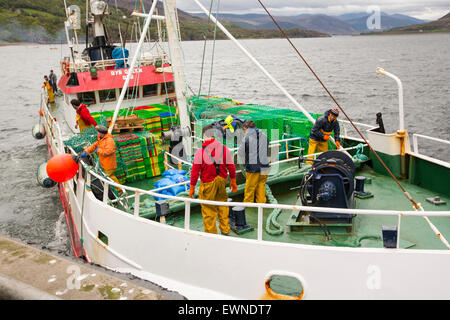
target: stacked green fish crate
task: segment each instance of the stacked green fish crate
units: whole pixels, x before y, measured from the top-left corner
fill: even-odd
[[[117,166],[116,175],[120,183],[135,182],[146,178],[150,178],[161,175],[165,171],[161,136],[162,130],[168,130],[172,124],[179,124],[179,119],[176,115],[176,108],[157,104],[159,105],[142,106],[134,108],[121,109],[118,116],[123,116],[135,114],[140,118],[145,119],[144,126],[146,130],[113,135],[116,145],[116,150]],[[106,111],[99,113],[92,113],[92,115],[97,121],[113,115],[113,111]]]
[[[288,152],[289,157],[299,156],[298,148],[304,148],[304,154],[307,154],[310,131],[313,125],[302,112],[290,109],[253,104],[245,104],[234,101],[230,99],[215,97],[202,96],[198,97],[192,97],[189,101],[192,105],[192,113],[196,120],[203,119],[199,125],[204,126],[206,121],[211,122],[223,120],[229,115],[233,115],[243,120],[254,120],[256,127],[265,131],[270,141],[274,141],[292,138],[299,138],[299,140],[290,141],[285,143],[281,143],[280,152],[286,151],[286,143],[289,150],[294,147],[295,151]],[[286,153],[280,153],[280,159],[286,159]],[[201,128],[196,126],[195,130],[198,137],[200,135],[196,132],[201,132]],[[318,114],[310,114],[315,119],[321,115]]]

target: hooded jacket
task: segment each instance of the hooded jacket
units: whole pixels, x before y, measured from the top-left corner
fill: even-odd
[[[261,169],[266,169],[270,168],[268,156],[268,148],[269,142],[267,136],[263,132],[256,128],[248,128],[242,143],[239,148],[238,153],[239,160],[245,159],[245,168],[246,172],[252,173],[256,173],[261,172]]]
[[[334,130],[334,137],[336,141],[340,141],[340,127],[337,119],[330,123],[328,117],[332,110],[327,110],[325,114],[317,119],[314,125],[311,130],[310,137],[313,140],[322,142],[327,140],[323,139],[325,131],[329,136]]]
[[[83,151],[91,153],[98,147],[97,153],[99,156],[100,164],[104,171],[118,168],[117,167],[116,156],[115,150],[116,150],[115,142],[111,134],[107,133],[103,138],[97,137],[97,141]]]
[[[226,179],[229,173],[231,179],[236,178],[235,166],[229,149],[218,141],[214,139],[206,140],[202,145],[202,148],[199,148],[195,153],[194,158],[194,162],[192,167],[190,184],[196,186],[199,176],[202,183],[213,182],[217,175],[216,169],[212,157],[219,166],[219,176]]]

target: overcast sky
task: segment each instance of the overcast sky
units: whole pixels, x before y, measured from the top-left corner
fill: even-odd
[[[296,15],[304,13],[313,14],[320,14],[336,15],[355,12],[365,12],[369,6],[379,6],[381,11],[389,14],[398,13],[409,15],[421,19],[435,20],[450,12],[450,0],[348,0],[261,0],[273,15]],[[240,14],[249,13],[265,13],[257,0],[213,0],[213,12],[217,11],[217,1],[220,1],[220,12]],[[179,9],[189,12],[200,12],[194,0],[177,0],[177,5]],[[199,0],[208,10],[211,5],[211,0]]]

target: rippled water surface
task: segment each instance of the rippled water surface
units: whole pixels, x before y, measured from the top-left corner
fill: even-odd
[[[397,87],[392,79],[376,75],[375,69],[379,66],[396,75],[404,82],[405,124],[410,133],[420,133],[450,140],[450,34],[432,35],[342,37],[307,39],[293,39],[295,44],[352,119],[359,122],[375,124],[375,114],[382,111],[386,130],[393,133],[398,127],[398,100]],[[24,45],[0,47],[1,68],[3,84],[1,90],[0,127],[0,233],[41,245],[63,255],[70,255],[71,251],[57,189],[43,189],[36,183],[36,172],[39,165],[48,159],[47,150],[44,140],[34,140],[31,135],[31,128],[38,120],[41,80],[53,68],[60,77],[59,61],[67,52],[66,47],[58,45]],[[288,99],[229,41],[217,41],[215,51],[210,94],[232,98],[241,102],[262,104],[287,108],[295,108]],[[242,43],[303,106],[311,112],[323,113],[327,109],[333,107],[333,103],[322,88],[285,40],[247,40]],[[198,93],[202,67],[203,42],[187,42],[183,44],[189,85],[194,92]],[[210,79],[212,42],[208,42],[204,64],[201,94],[208,94]],[[421,151],[446,160],[450,159],[449,147],[424,141]]]

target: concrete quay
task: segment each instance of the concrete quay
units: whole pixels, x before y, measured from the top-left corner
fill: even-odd
[[[55,299],[72,300],[166,300],[166,297],[154,291],[111,275],[81,262],[71,261],[10,239],[0,236],[0,300],[51,300]]]

